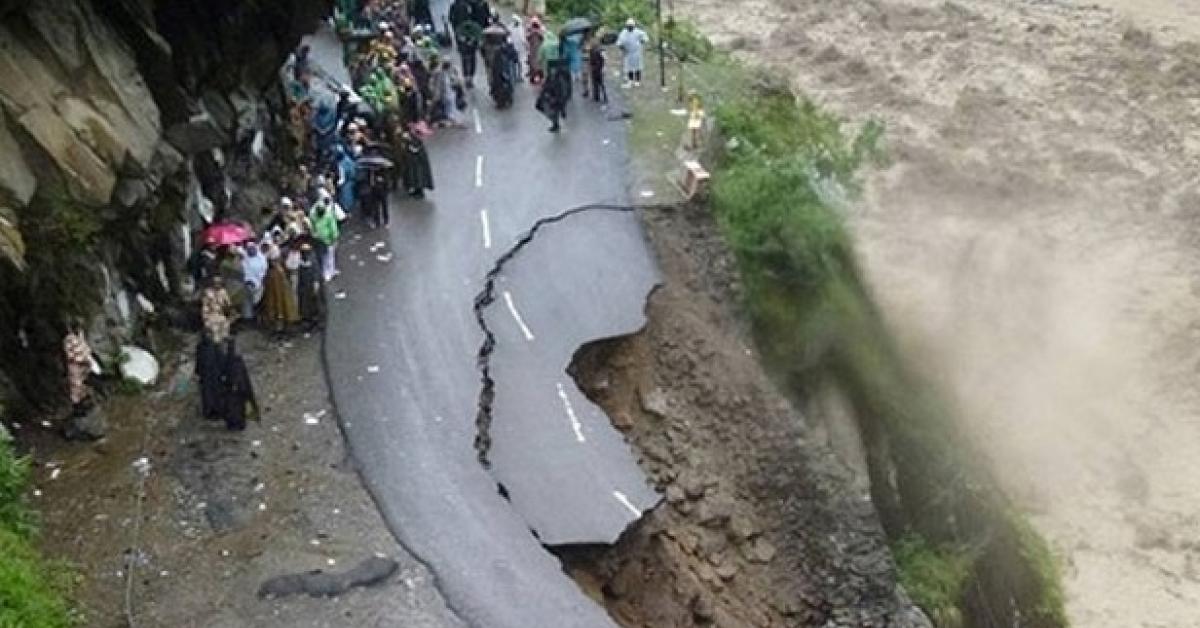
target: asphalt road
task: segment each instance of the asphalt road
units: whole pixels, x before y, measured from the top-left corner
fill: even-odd
[[[604,611],[584,596],[542,545],[610,543],[659,498],[647,485],[626,443],[601,411],[581,396],[565,369],[576,349],[586,341],[632,332],[642,327],[645,299],[659,277],[635,213],[589,211],[548,226],[506,266],[497,283],[497,300],[485,314],[498,343],[490,361],[495,382],[490,473],[479,464],[473,444],[480,381],[475,358],[483,337],[474,319],[473,300],[494,262],[534,221],[584,203],[626,203],[625,122],[611,120],[593,104],[575,101],[561,136],[547,133],[548,122],[532,108],[533,94],[521,84],[513,110],[497,112],[482,88],[475,92],[465,128],[441,132],[429,144],[437,190],[420,202],[394,197],[391,230],[350,229],[338,255],[343,274],[331,284],[331,314],[326,336],[326,356],[334,397],[356,460],[389,525],[411,551],[430,565],[449,604],[464,619],[475,626],[554,627],[614,625]],[[314,38],[314,59],[344,81],[336,40],[326,33]],[[501,482],[511,501],[499,496]]]

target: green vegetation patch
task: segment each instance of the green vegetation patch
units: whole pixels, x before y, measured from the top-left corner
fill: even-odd
[[[962,614],[959,609],[965,589],[972,572],[973,554],[964,548],[933,546],[919,535],[911,534],[902,538],[892,546],[899,573],[900,583],[917,604],[928,612],[936,625],[951,628],[962,625]]]
[[[71,626],[72,620],[65,598],[68,582],[65,570],[51,565],[41,559],[34,547],[34,519],[23,498],[29,469],[29,460],[14,456],[10,444],[0,437],[0,628],[54,628]]]
[[[850,398],[868,451],[873,500],[893,544],[901,583],[938,626],[958,627],[997,607],[1037,628],[1066,626],[1056,561],[1041,537],[1017,515],[1011,505],[933,387],[906,364],[862,280],[843,213],[862,192],[861,168],[884,160],[882,124],[873,122],[852,126],[766,77],[745,71],[752,87],[714,107],[724,150],[713,174],[711,206],[738,261],[756,339],[769,368],[782,378],[786,387],[802,397],[821,381],[834,381]]]

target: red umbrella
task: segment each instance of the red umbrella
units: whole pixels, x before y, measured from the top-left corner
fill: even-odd
[[[212,225],[205,229],[202,235],[202,242],[204,247],[217,247],[242,244],[254,238],[254,232],[250,227],[242,223],[232,222],[225,222]]]

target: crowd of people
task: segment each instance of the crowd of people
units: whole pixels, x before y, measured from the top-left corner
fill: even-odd
[[[390,226],[389,196],[400,188],[416,199],[435,187],[425,141],[440,128],[460,126],[481,58],[492,98],[500,109],[511,105],[514,84],[526,78],[539,89],[536,107],[552,121],[551,131],[559,132],[575,83],[598,102],[606,103],[604,47],[590,25],[553,32],[544,26],[543,15],[516,16],[506,25],[485,0],[454,0],[440,33],[425,1],[338,0],[334,21],[344,43],[350,85],[338,84],[313,63],[308,45],[298,48],[283,73],[289,109],[289,159],[295,170],[279,183],[283,193],[274,207],[263,208],[263,223],[205,242],[191,262],[192,277],[201,288],[200,309],[203,331],[195,353],[204,417],[224,420],[229,429],[240,430],[257,410],[249,375],[233,341],[237,328],[254,324],[276,336],[319,329],[325,319],[325,285],[338,275],[337,250],[345,222],[358,215],[371,229]],[[641,77],[641,50],[647,35],[631,20],[615,41],[624,52],[626,87],[637,86]],[[447,53],[451,42],[460,57],[457,68]]]

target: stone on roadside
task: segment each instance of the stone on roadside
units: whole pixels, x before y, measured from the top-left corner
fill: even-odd
[[[733,507],[732,503],[725,497],[718,495],[704,500],[699,503],[696,513],[696,516],[701,525],[708,527],[716,527],[724,524],[729,520]]]
[[[685,500],[685,494],[683,489],[676,484],[668,486],[665,493],[667,502],[673,504],[679,503]]]
[[[652,415],[660,419],[666,419],[669,411],[667,394],[660,388],[656,387],[649,391],[639,390],[640,403],[643,410]]]
[[[688,499],[697,500],[704,497],[706,490],[705,484],[702,478],[694,474],[689,474],[683,478],[681,483],[684,493]]]
[[[760,534],[753,521],[747,516],[740,514],[736,514],[731,517],[729,524],[729,532],[731,537],[738,542],[744,542]]]
[[[769,563],[775,556],[777,550],[771,543],[759,536],[752,544],[746,546],[745,552],[747,560],[761,564]]]
[[[155,383],[159,374],[159,365],[157,360],[147,351],[139,347],[131,345],[123,345],[120,350],[121,356],[120,373],[125,379],[134,381],[143,386],[149,386]]]
[[[258,592],[260,598],[276,598],[299,594],[306,594],[313,597],[334,597],[342,594],[353,588],[371,586],[389,578],[400,568],[394,560],[384,557],[374,556],[364,560],[348,571],[339,573],[331,573],[317,570],[296,574],[287,574],[272,578],[263,583]]]
[[[69,416],[64,426],[63,436],[68,440],[85,441],[98,440],[105,437],[107,432],[107,422],[103,410],[97,405],[93,405],[84,416]]]
[[[738,572],[739,568],[735,561],[731,560],[725,560],[716,567],[716,572],[719,577],[726,581],[732,580]]]

